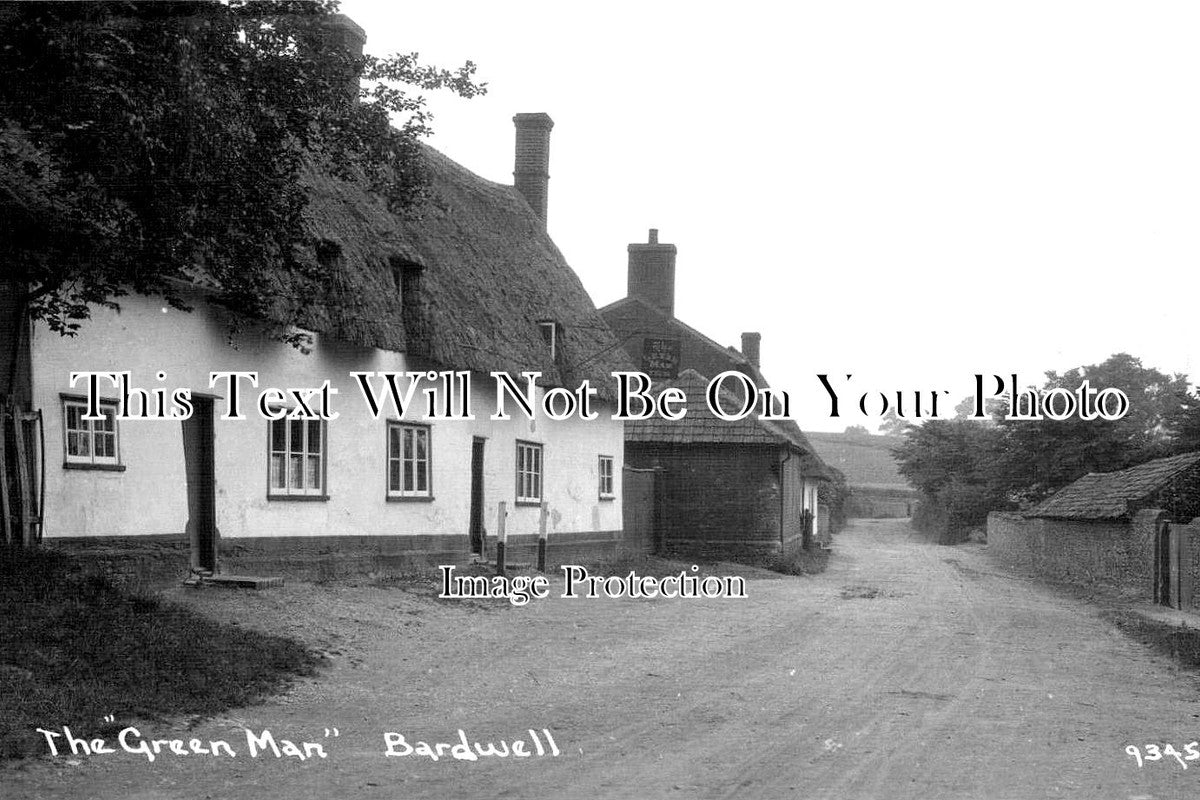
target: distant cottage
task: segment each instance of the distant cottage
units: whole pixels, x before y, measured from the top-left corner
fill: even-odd
[[[1036,506],[1021,513],[992,512],[988,518],[988,550],[1007,562],[1061,579],[1081,583],[1102,582],[1127,588],[1159,603],[1184,608],[1195,607],[1200,599],[1193,591],[1200,562],[1200,525],[1188,523],[1200,515],[1200,451],[1150,461],[1123,470],[1085,475]]]
[[[630,367],[613,336],[546,230],[549,139],[553,123],[545,113],[516,115],[516,187],[487,182],[427,146],[421,152],[431,180],[427,203],[417,220],[399,219],[359,184],[310,171],[308,220],[314,244],[307,257],[331,276],[328,290],[315,297],[280,281],[274,313],[280,321],[297,309],[315,343],[307,355],[264,334],[265,320],[247,320],[231,338],[218,287],[202,277],[180,291],[196,311],[181,313],[155,297],[123,297],[120,313],[99,307],[76,339],[62,338],[39,324],[25,332],[17,362],[0,391],[41,414],[45,435],[44,535],[47,541],[66,546],[136,550],[171,570],[278,569],[321,576],[422,562],[454,563],[484,554],[505,505],[507,531],[529,543],[545,517],[552,557],[613,550],[622,533],[623,428],[606,404],[611,371]],[[428,421],[412,414],[372,419],[350,372],[449,370],[471,372],[476,420]],[[247,420],[220,419],[229,390],[209,387],[209,372],[254,371],[263,387],[316,387],[328,378],[337,392],[338,420],[266,420],[252,409]],[[495,391],[490,371],[540,371],[542,387],[590,382],[602,391],[595,421],[491,420]],[[82,387],[69,385],[71,371],[127,371],[138,387],[189,387],[197,410],[187,421],[118,421],[118,395],[103,382],[102,421],[85,420]]]
[[[663,385],[681,387],[688,397],[688,414],[680,421],[658,419],[626,424],[625,462],[632,468],[660,470],[656,512],[659,546],[669,549],[698,549],[718,554],[788,550],[829,540],[827,517],[818,511],[817,485],[831,475],[794,421],[762,421],[757,414],[737,422],[721,421],[709,411],[703,397],[709,380],[728,370],[746,375],[761,389],[769,386],[759,367],[761,335],[752,331],[742,334],[742,351],[724,347],[674,316],[676,246],[658,241],[658,231],[651,228],[647,242],[628,245],[628,296],[599,310],[636,366]],[[731,381],[729,407],[740,408],[742,398]]]
[[[1157,508],[1168,512],[1174,520],[1185,522],[1200,514],[1200,451],[1154,460],[1119,471],[1087,474],[1027,511],[1024,516],[1053,519],[1094,520],[1128,520],[1138,511],[1145,508]]]

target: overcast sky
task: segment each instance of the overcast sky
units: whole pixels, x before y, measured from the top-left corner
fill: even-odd
[[[725,345],[737,345],[743,330],[761,331],[763,370],[775,387],[788,390],[802,428],[825,431],[874,422],[854,412],[832,420],[816,373],[853,374],[856,391],[950,390],[947,412],[971,390],[974,373],[1018,373],[1025,383],[1126,350],[1162,371],[1200,376],[1200,280],[1200,3],[1026,2],[624,3],[585,4],[514,2],[403,3],[345,0],[341,8],[367,30],[369,53],[413,52],[447,68],[473,59],[489,94],[471,100],[429,96],[436,116],[431,144],[486,179],[512,184],[513,113],[545,111],[552,117],[549,231],[599,307],[625,296],[626,244],[645,241],[649,227],[678,247],[676,316]]]

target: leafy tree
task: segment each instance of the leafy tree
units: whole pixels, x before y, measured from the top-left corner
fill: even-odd
[[[830,531],[835,534],[844,528],[846,520],[846,504],[851,494],[845,475],[842,471],[836,468],[829,467],[832,480],[818,483],[818,500],[821,506],[828,511],[830,522]]]
[[[983,524],[989,511],[1009,507],[1009,501],[993,467],[1003,442],[1003,433],[995,426],[973,419],[926,420],[921,426],[909,426],[900,445],[892,450],[900,471],[922,495],[923,513],[914,516],[914,525],[921,519],[935,519],[946,541],[954,541],[955,535],[974,525]],[[930,513],[930,506],[936,507],[936,513]]]
[[[897,437],[904,435],[905,432],[912,424],[899,416],[893,407],[889,407],[882,417],[880,423],[879,429],[881,434],[886,436]]]
[[[27,313],[60,333],[74,334],[94,304],[110,304],[129,291],[158,294],[183,309],[171,282],[201,270],[220,285],[227,306],[259,317],[284,271],[311,282],[324,277],[295,256],[308,243],[301,215],[308,200],[300,176],[309,167],[371,183],[399,213],[414,206],[424,184],[416,156],[430,119],[421,92],[445,89],[467,98],[486,90],[473,80],[473,63],[451,72],[422,65],[414,54],[381,58],[358,56],[348,47],[332,2],[190,0],[186,2],[94,2],[5,4],[0,9],[0,225],[0,254],[11,286],[19,286]]]
[[[1077,415],[1063,420],[1007,419],[1008,406],[989,404],[993,420],[968,419],[970,410],[964,403],[956,407],[957,419],[933,420],[907,430],[902,444],[893,450],[902,474],[925,495],[926,517],[952,529],[983,523],[988,511],[1036,502],[1089,472],[1114,470],[1187,449],[1200,449],[1200,396],[1189,394],[1186,376],[1166,374],[1144,366],[1138,358],[1120,352],[1102,362],[1062,373],[1050,372],[1038,395],[1059,387],[1074,393],[1085,379],[1095,391],[1110,387],[1122,390],[1129,398],[1129,411],[1121,420],[1083,419]],[[1018,402],[1021,411],[1030,410]]]
[[[1171,437],[1173,449],[1178,452],[1190,452],[1200,450],[1200,392],[1184,394],[1180,408],[1166,419],[1165,425]]]
[[[1005,442],[996,467],[1009,493],[1030,500],[1041,499],[1087,473],[1117,470],[1177,451],[1177,441],[1172,435],[1172,424],[1178,424],[1189,403],[1187,377],[1181,374],[1169,375],[1143,365],[1139,358],[1120,352],[1101,363],[1073,369],[1061,374],[1049,371],[1042,392],[1058,387],[1074,392],[1085,379],[1093,389],[1118,388],[1129,397],[1129,411],[1121,420],[1083,419],[1076,415],[1064,420],[1001,420]]]

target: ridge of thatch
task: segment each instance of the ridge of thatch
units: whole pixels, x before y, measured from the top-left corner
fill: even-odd
[[[448,369],[485,373],[541,371],[543,385],[575,386],[587,378],[602,399],[612,398],[612,371],[630,369],[627,359],[581,283],[522,196],[514,188],[484,180],[427,145],[422,145],[420,157],[429,181],[424,199],[409,218],[390,213],[382,200],[356,181],[337,178],[310,168],[305,175],[311,199],[304,215],[316,246],[297,255],[309,265],[335,270],[330,287],[320,296],[309,296],[281,284],[272,316],[281,321],[294,312],[305,328],[353,343],[404,352]],[[403,297],[399,275],[408,267],[418,271],[414,297]],[[558,323],[556,357],[552,359],[540,325],[543,321]]]
[[[540,369],[545,384],[573,386],[588,378],[602,397],[611,397],[611,371],[629,369],[629,362],[578,278],[547,233],[544,225],[515,188],[484,180],[432,148],[424,145],[421,153],[431,185],[419,219],[400,222],[401,237],[413,252],[412,259],[424,265],[418,323],[409,327],[410,351],[457,369],[514,372]],[[552,360],[538,323],[552,321],[559,325],[557,358]]]

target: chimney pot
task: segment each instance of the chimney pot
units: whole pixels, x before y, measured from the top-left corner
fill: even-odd
[[[548,199],[548,172],[550,132],[554,124],[551,118],[545,113],[519,113],[512,118],[516,129],[514,174],[514,186],[525,198],[544,225],[547,219]]]
[[[760,352],[761,334],[757,332],[743,332],[741,336],[742,345],[741,349],[742,353],[752,366],[756,368],[760,367]]]
[[[338,13],[330,16],[326,22],[322,33],[324,46],[343,52],[355,61],[362,59],[366,40],[366,31],[345,14]],[[354,66],[346,64],[346,95],[351,103],[358,103],[360,87],[358,72]]]
[[[674,280],[677,249],[674,244],[659,244],[657,228],[649,230],[649,243],[632,243],[628,245],[627,296],[641,299],[670,317],[674,317]]]

